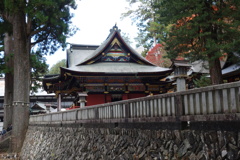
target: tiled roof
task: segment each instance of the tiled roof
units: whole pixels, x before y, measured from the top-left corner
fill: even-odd
[[[124,63],[118,62],[119,63],[110,62],[106,63],[102,62],[103,63],[97,63],[85,65],[74,66],[70,68],[65,68],[65,70],[68,70],[80,72],[88,72],[109,73],[139,73],[156,72],[171,71],[171,69],[159,67],[157,66],[147,65],[143,65],[135,63],[128,63],[122,62]]]

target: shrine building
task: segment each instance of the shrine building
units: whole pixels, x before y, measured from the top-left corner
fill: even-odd
[[[129,99],[143,97],[152,94],[157,94],[166,93],[172,86],[172,81],[165,81],[166,77],[172,73],[172,69],[159,67],[148,61],[138,53],[128,44],[125,41],[121,35],[117,26],[115,25],[110,31],[110,33],[106,40],[99,46],[91,45],[71,44],[71,47],[67,51],[67,63],[66,68],[62,67],[61,66],[59,75],[46,75],[43,79],[43,88],[49,93],[55,93],[58,98],[59,106],[64,96],[71,95],[76,97],[73,106],[83,107],[84,106],[88,106]]]

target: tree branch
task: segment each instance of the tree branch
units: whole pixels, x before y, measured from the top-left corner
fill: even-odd
[[[29,35],[31,37],[36,34],[46,29],[47,27],[47,25],[45,25],[45,26],[36,30],[32,31]]]
[[[34,45],[41,42],[47,38],[50,34],[50,32],[46,34],[48,35],[43,38],[39,39],[36,41],[31,43],[31,46],[35,46]]]

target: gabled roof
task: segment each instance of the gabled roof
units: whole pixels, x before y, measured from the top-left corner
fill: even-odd
[[[44,103],[37,102],[30,108],[33,110],[46,110],[46,107]]]
[[[79,51],[77,51],[76,45],[71,45],[76,48],[75,49],[74,51],[74,48],[69,49],[67,54],[68,56],[68,63],[70,59],[70,61],[75,62],[74,65],[81,65],[90,64],[95,63],[97,58],[99,59],[100,58],[104,56],[108,50],[116,44],[118,44],[121,48],[123,50],[129,54],[130,58],[136,62],[137,63],[149,65],[154,66],[156,66],[150,62],[143,57],[137,52],[129,45],[127,44],[121,36],[120,31],[116,25],[110,30],[110,33],[107,39],[95,50],[90,50],[90,47],[87,45],[84,46],[87,47],[83,50],[82,48],[81,51],[82,52],[78,54],[77,52],[81,52]],[[73,65],[69,65],[69,67],[70,69]],[[78,64],[77,62],[78,60]]]

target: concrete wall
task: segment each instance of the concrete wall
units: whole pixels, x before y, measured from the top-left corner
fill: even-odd
[[[132,159],[155,160],[174,160],[178,159],[193,160],[208,160],[206,159],[220,160],[224,159],[235,160],[240,159],[240,131],[236,130],[227,131],[217,130],[207,130],[177,129],[173,130],[169,129],[154,129],[147,124],[136,124],[134,129],[134,125],[122,127],[120,124],[116,126],[116,124],[102,124],[97,125],[89,124],[76,124],[37,125],[39,126],[30,125],[28,130],[21,155],[22,159],[34,160],[39,159],[64,159],[69,160],[73,159],[86,160],[95,160],[99,159],[106,160],[128,160]],[[175,128],[172,126],[167,126],[170,128]],[[154,124],[158,126],[162,124]],[[142,128],[138,126],[146,126]]]

